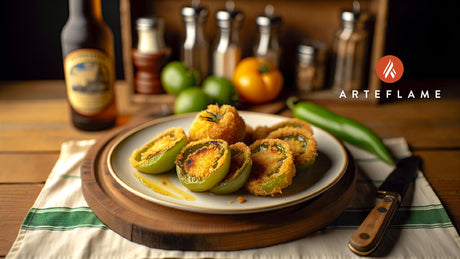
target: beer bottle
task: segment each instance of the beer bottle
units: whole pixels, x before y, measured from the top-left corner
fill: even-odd
[[[64,70],[66,85],[67,98],[71,112],[71,119],[74,126],[79,129],[89,131],[94,131],[106,129],[115,125],[117,114],[114,94],[115,72],[113,42],[113,36],[111,30],[105,23],[102,16],[101,4],[101,0],[69,0],[69,17],[61,33],[61,44],[64,62]]]

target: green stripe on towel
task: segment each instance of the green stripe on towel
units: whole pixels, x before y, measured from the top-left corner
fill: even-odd
[[[416,229],[425,228],[429,229],[436,228],[441,228],[454,227],[445,210],[442,206],[416,206],[414,207],[401,207],[396,213],[390,225],[391,228],[410,229]],[[329,227],[333,228],[352,227],[359,227],[371,209],[346,209]]]
[[[62,178],[69,179],[81,179],[81,176],[79,175],[69,175],[66,174],[62,175],[58,175]]]
[[[63,231],[81,228],[97,228],[108,229],[106,225],[101,222],[94,214],[89,207],[77,207],[73,208],[65,207],[52,207],[50,208],[32,208],[27,215],[21,228],[28,230],[44,230]],[[391,228],[408,229],[423,229],[443,228],[454,227],[442,205],[425,206],[401,207],[396,213],[390,226]],[[328,226],[328,228],[356,228],[363,222],[364,218],[368,215],[371,208],[365,209],[346,209],[341,216]]]
[[[91,210],[89,207],[78,207],[74,208],[62,207],[53,207],[49,208],[32,208],[27,215],[21,227],[22,229],[31,230],[44,230],[63,231],[81,228],[98,228],[107,229],[107,226],[100,221]]]

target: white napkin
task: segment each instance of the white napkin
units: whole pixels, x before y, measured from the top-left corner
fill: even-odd
[[[376,189],[393,169],[370,153],[347,144],[357,163],[359,170],[356,192],[349,206],[339,218],[326,228],[290,242],[264,248],[226,252],[204,251],[184,251],[155,249],[134,243],[122,237],[105,226],[94,214],[84,199],[81,188],[80,165],[86,153],[95,142],[93,139],[86,141],[70,141],[63,143],[60,157],[52,171],[43,189],[24,220],[16,240],[6,258],[166,258],[332,258],[359,258],[348,249],[347,244],[349,238],[378,200],[374,198]],[[460,238],[442,205],[422,173],[418,173],[411,197],[405,199],[388,230],[381,247],[372,256],[385,256],[395,258],[458,258],[460,254]],[[404,138],[386,139],[385,143],[397,157],[401,158],[411,154]]]

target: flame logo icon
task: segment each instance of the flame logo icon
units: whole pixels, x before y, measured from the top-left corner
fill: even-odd
[[[384,78],[387,79],[389,75],[393,78],[395,78],[396,74],[397,74],[394,68],[394,64],[391,60],[390,58],[386,67],[383,72]]]
[[[404,67],[401,61],[398,57],[390,55],[388,55],[383,57],[377,62],[376,69],[377,76],[384,82],[389,83],[393,83],[399,80],[403,74],[404,70]]]

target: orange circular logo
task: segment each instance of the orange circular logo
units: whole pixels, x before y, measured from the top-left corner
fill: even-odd
[[[404,67],[402,61],[397,57],[392,55],[388,55],[383,57],[377,62],[376,69],[376,73],[380,80],[387,83],[393,83],[399,80],[402,76],[404,72]]]

